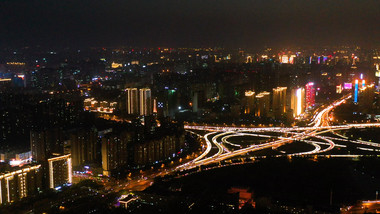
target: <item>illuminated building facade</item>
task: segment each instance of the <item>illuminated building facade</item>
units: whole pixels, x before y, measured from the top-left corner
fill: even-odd
[[[375,70],[375,75],[378,79],[379,77],[378,86],[376,87],[380,88],[380,64],[378,63],[376,63],[375,66],[376,72]]]
[[[270,105],[270,92],[265,92],[265,91],[260,93],[255,97],[256,99],[256,107],[255,116],[260,117],[264,116],[264,117],[268,116]]]
[[[0,173],[0,205],[4,204],[8,204],[19,200],[25,197],[36,194],[40,191],[42,186],[41,181],[42,172],[41,165],[36,165],[32,166],[26,166],[22,168],[18,168],[13,171],[5,173]]]
[[[246,59],[246,63],[252,63],[253,61],[253,60],[252,56],[247,56]]]
[[[138,89],[136,88],[127,88],[126,90],[127,100],[126,106],[128,115],[129,114],[138,114]]]
[[[297,89],[292,89],[291,96],[291,108],[293,111],[293,116],[296,117],[304,113],[305,109],[305,89],[303,88],[295,88]]]
[[[250,91],[245,91],[245,95],[244,112],[246,114],[253,114],[254,112],[255,93],[254,91],[248,90]]]
[[[111,67],[111,68],[115,68],[113,69],[118,68],[122,67],[122,65],[123,64],[119,63],[112,62]]]
[[[148,88],[142,88],[144,89],[140,89],[140,115],[144,116],[151,115],[152,113],[152,101],[151,90]]]
[[[272,108],[275,118],[280,118],[285,112],[286,114],[286,106],[287,102],[286,101],[286,97],[287,87],[276,87],[278,88],[273,88],[273,97]]]
[[[287,64],[293,64],[295,63],[296,55],[280,55],[279,58],[280,63]]]
[[[343,89],[342,85],[337,85],[336,88],[336,92],[337,94],[341,94]]]
[[[292,64],[294,64],[295,63],[296,55],[290,55],[289,59],[289,63]]]
[[[157,112],[157,98],[154,98],[153,101],[153,109],[152,110],[154,114],[157,114],[158,110]]]
[[[71,154],[67,154],[69,155],[64,155],[51,158],[46,161],[48,161],[49,181],[49,187],[52,188],[56,188],[65,184],[73,183],[72,182],[72,161]]]
[[[312,82],[310,82],[306,84],[306,109],[307,109],[314,106],[315,104],[315,92],[314,83]]]
[[[280,62],[286,64],[290,63],[289,62],[289,57],[286,55],[281,55],[280,58]]]
[[[93,98],[88,98],[84,100],[84,109],[87,111],[105,113],[113,113],[117,106],[117,102],[100,101],[100,102],[96,100]]]
[[[355,80],[354,93],[354,103],[357,103],[358,102],[358,98],[359,86],[359,81],[357,80]]]

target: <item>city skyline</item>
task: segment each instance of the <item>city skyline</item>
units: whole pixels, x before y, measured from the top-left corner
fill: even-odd
[[[378,213],[380,209],[378,194],[380,190],[380,56],[380,1],[362,0],[234,0],[151,0],[143,1],[119,0],[0,0],[0,213],[79,213],[98,214],[144,213],[230,214],[267,213],[336,213],[345,214]]]

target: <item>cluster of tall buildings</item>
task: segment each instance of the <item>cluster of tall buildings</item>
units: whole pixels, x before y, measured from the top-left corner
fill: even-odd
[[[184,134],[162,135],[157,134],[154,139],[148,139],[144,141],[138,142],[135,141],[135,135],[136,133],[128,131],[124,131],[117,133],[109,133],[102,137],[102,164],[103,174],[109,176],[111,175],[113,170],[121,169],[119,167],[126,167],[132,164],[136,167],[142,167],[173,158],[182,152],[185,146]]]
[[[127,113],[131,115],[136,115],[147,116],[152,114],[153,113],[153,109],[152,96],[151,89],[147,88],[143,88],[139,89],[135,88],[128,88],[124,91],[126,91],[127,98],[126,105]]]
[[[101,166],[105,175],[109,176],[113,170],[117,170],[121,167],[142,167],[172,158],[182,152],[185,146],[184,139],[183,127],[175,123],[169,122],[163,122],[160,127],[157,127],[156,120],[151,116],[144,117],[144,127],[137,120],[132,124],[119,124],[111,122],[108,127],[99,131],[95,128],[81,128],[66,130],[55,128],[36,130],[31,131],[30,137],[31,149],[33,160],[40,162],[44,162],[54,160],[52,163],[59,165],[48,165],[52,169],[61,168],[65,171],[72,168],[78,169],[86,164],[91,164]],[[56,154],[70,155],[66,165],[58,164]],[[66,175],[65,180],[70,181],[70,174]],[[56,187],[58,183],[54,180],[54,188]],[[54,175],[54,179],[63,180]],[[56,173],[63,171],[59,170]]]
[[[73,178],[73,168],[83,167],[86,164],[92,164],[100,163],[104,175],[110,176],[114,170],[118,170],[124,167],[142,167],[170,159],[175,157],[182,153],[185,146],[185,138],[181,126],[174,126],[167,122],[164,129],[157,133],[153,128],[141,127],[133,130],[121,129],[107,129],[99,132],[93,128],[81,129],[65,131],[59,128],[55,128],[31,131],[30,138],[31,154],[34,162],[14,167],[4,163],[0,167],[0,204],[9,204],[29,196],[36,194],[44,189],[59,189],[63,186],[72,184]],[[146,125],[153,125],[147,121]],[[146,128],[147,132],[143,132]],[[5,170],[3,166],[7,167]]]
[[[43,187],[48,188],[57,189],[64,185],[72,184],[72,179],[73,165],[83,163],[92,160],[96,157],[94,146],[96,146],[96,136],[92,135],[91,131],[78,130],[66,132],[59,128],[52,128],[48,129],[38,129],[30,131],[30,144],[33,161],[42,165],[43,175],[42,177],[43,181]]]
[[[0,205],[5,204],[9,204],[20,200],[23,198],[34,195],[47,188],[58,189],[64,185],[68,185],[72,183],[72,171],[71,156],[70,154],[64,155],[60,155],[54,154],[50,158],[35,163],[2,169],[3,173],[0,173]]]
[[[359,86],[358,80],[355,80],[354,95],[354,104],[357,104],[360,108],[363,113],[367,113],[368,114],[372,113],[374,101],[375,101],[375,93],[376,89],[374,85],[375,84],[365,85],[365,81],[362,81],[362,84]]]
[[[49,159],[49,158],[57,156],[57,154],[65,154],[63,155],[72,154],[72,159],[71,163],[74,167],[86,163],[90,163],[95,162],[99,155],[97,149],[98,134],[97,130],[93,128],[89,128],[77,129],[65,131],[61,129],[57,128],[52,128],[48,129],[42,129],[32,130],[30,134],[30,141],[32,157],[34,161],[39,162],[43,162]]]
[[[169,135],[156,139],[150,140],[141,144],[136,145],[134,151],[134,162],[137,164],[142,166],[159,161],[176,157],[176,156],[182,152],[185,146],[185,142],[184,135],[182,134],[180,135]]]
[[[42,165],[43,175],[43,188],[59,188],[60,186],[72,183],[72,157],[69,151],[64,149],[64,134],[65,134],[62,130],[57,128],[58,129],[54,129],[31,131],[30,138],[32,157],[33,161]]]
[[[313,82],[308,82],[305,87],[300,87],[291,89],[289,94],[287,93],[288,89],[287,87],[279,87],[273,88],[272,97],[270,92],[265,91],[257,94],[253,91],[246,91],[245,93],[244,114],[253,114],[257,117],[272,117],[278,119],[284,116],[289,113],[291,113],[292,117],[296,117],[304,113],[306,109],[313,107],[315,104],[315,99],[316,91]]]
[[[43,170],[41,164],[31,165],[25,166],[21,168],[18,167],[9,169],[4,173],[0,173],[0,205],[12,203],[21,199],[25,197],[30,196],[36,194],[41,190],[43,186],[42,182]]]

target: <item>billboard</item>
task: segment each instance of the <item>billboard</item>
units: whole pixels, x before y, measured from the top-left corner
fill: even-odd
[[[352,88],[352,83],[344,83],[344,89],[347,90],[351,90]]]

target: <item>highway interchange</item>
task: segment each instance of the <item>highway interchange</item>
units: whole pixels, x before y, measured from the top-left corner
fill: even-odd
[[[357,145],[357,148],[365,151],[380,151],[380,144],[376,143],[359,140],[350,140],[346,137],[336,132],[336,131],[355,128],[380,127],[380,123],[348,124],[335,126],[329,125],[329,114],[333,109],[351,98],[351,93],[316,112],[307,127],[292,127],[288,128],[282,127],[251,128],[241,127],[200,126],[184,126],[189,131],[207,131],[208,133],[201,137],[205,138],[206,148],[202,154],[191,161],[177,167],[176,170],[182,171],[205,165],[206,165],[241,156],[266,149],[278,149],[281,154],[277,156],[297,156],[308,155],[327,154],[332,156],[351,157],[356,156],[351,154],[341,154],[337,155],[330,151],[346,147],[346,143],[352,143]],[[284,146],[294,142],[301,142],[309,144],[312,149],[307,151],[288,152],[279,150]],[[244,146],[241,139],[249,140],[250,138],[255,139],[257,143],[252,143]],[[235,138],[241,140],[232,140]]]
[[[258,128],[238,127],[216,126],[194,126],[186,125],[184,129],[205,139],[205,145],[202,153],[193,159],[183,164],[177,163],[172,166],[168,165],[161,170],[146,171],[133,177],[128,181],[119,183],[109,187],[113,190],[120,190],[139,191],[143,190],[152,184],[155,177],[162,176],[176,172],[190,170],[201,166],[208,165],[230,160],[235,158],[246,157],[255,158],[261,156],[256,152],[277,152],[276,157],[283,156],[312,156],[319,155],[333,157],[358,157],[358,154],[340,154],[338,149],[346,148],[348,144],[354,144],[359,151],[367,152],[380,152],[380,143],[371,142],[360,140],[351,140],[336,131],[355,128],[380,127],[380,123],[348,124],[335,126],[329,125],[329,114],[332,109],[350,99],[352,95],[347,95],[342,98],[325,107],[314,114],[315,115],[307,127],[264,127]],[[292,144],[297,149],[301,141],[304,145],[308,145],[309,150],[301,151],[294,151],[283,149],[285,147]],[[203,136],[198,133],[205,133]]]

